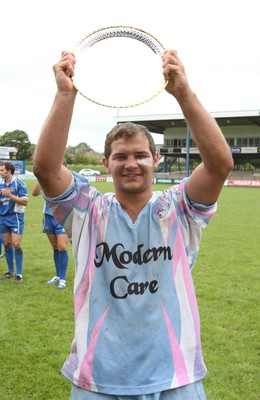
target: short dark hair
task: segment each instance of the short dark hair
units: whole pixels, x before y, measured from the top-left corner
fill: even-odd
[[[104,155],[107,160],[111,153],[111,144],[116,140],[121,138],[126,139],[139,135],[140,136],[146,137],[149,143],[150,150],[154,158],[156,151],[155,143],[152,136],[148,129],[145,126],[132,123],[133,122],[125,122],[127,123],[122,123],[115,126],[106,136],[105,144],[104,149]]]
[[[7,171],[11,171],[11,174],[14,175],[15,169],[14,165],[10,162],[0,162],[0,165],[5,166],[5,167]]]

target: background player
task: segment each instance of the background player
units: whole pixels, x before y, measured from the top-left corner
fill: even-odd
[[[44,213],[42,231],[47,234],[48,239],[53,249],[53,255],[56,273],[56,274],[52,279],[48,281],[48,284],[57,284],[59,289],[63,289],[66,288],[66,276],[68,265],[69,258],[67,249],[68,247],[69,240],[65,230],[62,225],[57,222],[54,218],[48,206],[44,200],[44,206],[43,215]],[[39,183],[40,182],[36,182],[32,189],[32,196],[37,196],[41,194],[41,187]]]
[[[9,162],[0,162],[0,175],[2,179],[0,183],[0,231],[2,234],[4,242],[5,252],[8,270],[4,275],[0,277],[2,279],[8,279],[15,277],[14,282],[18,283],[22,282],[23,256],[23,251],[21,247],[21,242],[24,229],[24,212],[28,202],[28,195],[26,186],[24,182],[14,176],[15,168],[13,164]],[[14,272],[14,258],[16,263],[16,275]]]

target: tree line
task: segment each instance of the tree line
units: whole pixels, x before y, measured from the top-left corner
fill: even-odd
[[[22,160],[30,163],[32,162],[32,158],[36,145],[31,143],[27,133],[21,130],[16,130],[4,133],[0,138],[0,146],[9,147],[15,147],[18,151],[15,153],[11,153],[11,159]],[[86,143],[82,142],[75,146],[67,146],[65,156],[65,158],[68,164],[72,164],[99,165],[102,163],[102,154],[96,152]]]

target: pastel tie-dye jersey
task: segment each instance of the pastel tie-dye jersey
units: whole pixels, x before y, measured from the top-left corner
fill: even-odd
[[[206,372],[201,349],[199,316],[191,272],[197,256],[202,230],[216,210],[216,205],[206,208],[193,208],[185,195],[185,181],[163,192],[154,192],[152,197],[140,213],[134,224],[112,193],[103,196],[84,179],[76,176],[74,186],[64,194],[48,202],[56,219],[65,226],[68,236],[72,235],[72,243],[76,266],[74,289],[75,295],[75,337],[73,341],[70,354],[62,369],[63,374],[75,384],[88,390],[111,394],[129,395],[154,393],[188,384],[203,378]]]

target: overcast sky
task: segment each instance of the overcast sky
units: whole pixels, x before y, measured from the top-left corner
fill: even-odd
[[[17,129],[26,131],[32,143],[36,143],[42,126],[53,101],[56,88],[52,67],[59,59],[62,50],[72,50],[80,38],[93,30],[113,25],[124,25],[137,27],[151,33],[167,48],[175,48],[185,66],[191,86],[206,107],[210,111],[260,110],[260,56],[259,45],[260,35],[259,12],[259,0],[183,0],[179,1],[169,0],[160,1],[150,0],[97,0],[93,2],[85,0],[55,0],[51,1],[29,0],[2,0],[0,18],[0,40],[1,46],[0,81],[1,110],[0,119],[0,134]],[[99,106],[78,95],[68,144],[73,145],[86,141],[94,150],[102,152],[105,135],[113,126],[117,110]],[[120,115],[180,113],[180,109],[175,100],[164,91],[153,100],[141,106],[119,110]],[[156,142],[162,142],[162,135],[156,135]]]

